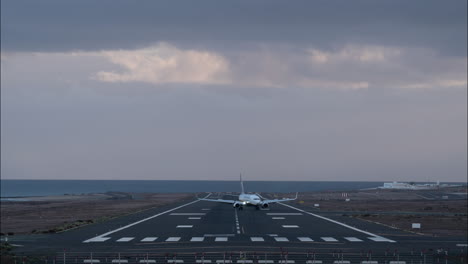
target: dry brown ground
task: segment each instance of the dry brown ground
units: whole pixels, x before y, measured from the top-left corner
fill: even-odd
[[[103,221],[110,218],[172,203],[187,199],[193,198],[194,194],[180,194],[166,193],[144,194],[109,193],[107,194],[95,194],[75,196],[59,196],[36,198],[35,201],[8,202],[4,201],[1,202],[0,227],[0,232],[4,234],[12,233],[17,234],[24,234],[36,232],[55,232],[81,225],[96,222]]]
[[[423,197],[428,197],[435,192],[440,192],[439,195],[443,195],[443,192],[452,193],[456,192],[461,193],[467,193],[466,188],[452,188],[452,189],[436,191],[412,191],[390,190],[377,190],[357,191],[347,192],[350,201],[346,202],[341,192],[306,193],[301,195],[297,203],[312,210],[326,212],[338,212],[364,220],[382,224],[409,231],[438,236],[463,236],[467,237],[468,227],[467,222],[468,204],[466,199],[456,200],[428,200]],[[411,223],[421,223],[421,229],[412,229]],[[314,204],[319,204],[319,207],[315,207]]]

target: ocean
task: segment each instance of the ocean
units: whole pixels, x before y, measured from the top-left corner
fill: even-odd
[[[177,193],[182,192],[186,193],[205,192],[240,192],[240,186],[239,181],[182,181],[160,180],[1,180],[0,197],[21,197],[42,196],[72,194],[100,193],[111,192],[128,192],[141,193],[148,192]],[[349,182],[315,181],[246,181],[244,183],[246,192],[278,192],[282,193],[328,191],[343,191],[378,187],[384,184],[381,182]]]

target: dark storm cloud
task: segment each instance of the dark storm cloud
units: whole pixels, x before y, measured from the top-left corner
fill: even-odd
[[[206,46],[231,49],[250,42],[259,43],[290,43],[328,48],[345,43],[359,43],[430,47],[443,53],[466,56],[466,1],[296,1],[292,2],[278,1],[239,1],[231,2],[209,1],[133,1],[110,0],[98,1],[65,1],[61,0],[29,1],[8,0],[2,2],[2,50],[7,51],[59,51],[76,50],[131,49],[149,45],[161,41],[169,41],[181,46]]]

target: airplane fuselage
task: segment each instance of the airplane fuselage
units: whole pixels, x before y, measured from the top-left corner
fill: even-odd
[[[254,205],[256,206],[262,204],[262,201],[258,195],[252,194],[240,194],[238,199],[244,204],[242,205]]]

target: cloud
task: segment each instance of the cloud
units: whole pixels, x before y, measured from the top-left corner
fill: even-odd
[[[168,44],[162,43],[159,45],[137,50],[126,50],[104,51],[100,54],[113,63],[121,66],[125,70],[122,72],[115,72],[101,71],[96,74],[97,79],[104,82],[144,82],[156,84],[165,83],[186,83],[209,84],[224,84],[228,82],[226,78],[229,71],[229,62],[223,57],[213,52],[192,50],[182,50]]]

